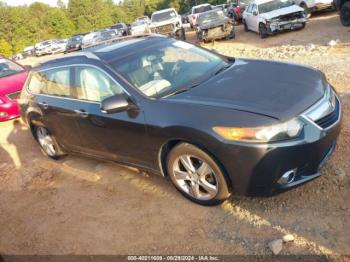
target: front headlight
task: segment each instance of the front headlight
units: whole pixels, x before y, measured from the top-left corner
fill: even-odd
[[[300,135],[304,125],[299,119],[295,118],[286,122],[270,126],[250,128],[221,127],[213,127],[213,129],[217,134],[225,139],[232,141],[238,141],[256,143],[267,142],[271,142],[291,139],[296,137]]]

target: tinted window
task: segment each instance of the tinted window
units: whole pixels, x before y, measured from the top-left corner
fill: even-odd
[[[203,6],[195,8],[194,9],[193,13],[195,14],[198,13],[206,12],[213,9],[212,8],[210,5],[206,5],[208,6]]]
[[[260,13],[264,13],[271,12],[271,11],[287,7],[292,6],[294,3],[292,1],[288,0],[272,0],[272,1],[264,3],[259,5],[259,9]]]
[[[40,74],[45,78],[46,82],[46,88],[45,93],[51,95],[67,97],[71,97],[70,88],[70,69],[68,68],[61,68],[57,69],[54,69],[45,71]]]
[[[258,10],[257,5],[253,4],[252,7],[251,11],[252,13],[257,12],[258,12]]]
[[[45,78],[40,74],[36,72],[33,72],[31,75],[28,85],[28,88],[31,93],[36,94],[41,94],[45,93],[46,89],[46,84],[47,82]]]
[[[249,5],[246,11],[247,13],[251,13],[252,7],[252,5]]]
[[[76,84],[75,82],[76,98],[78,99],[90,101],[99,102],[106,98],[114,95],[123,93],[122,87],[113,80],[106,74],[100,70],[90,67],[80,66],[75,68],[75,78]]]
[[[160,22],[175,18],[176,16],[176,14],[174,10],[170,10],[168,11],[167,11],[159,13],[154,13],[151,18],[152,22]]]

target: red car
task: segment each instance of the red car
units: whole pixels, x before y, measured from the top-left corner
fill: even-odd
[[[2,57],[0,57],[0,122],[20,117],[19,116],[19,108],[17,103],[17,99],[19,96],[28,74],[28,70],[24,67],[13,61]]]

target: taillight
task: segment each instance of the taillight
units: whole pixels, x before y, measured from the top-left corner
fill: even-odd
[[[195,20],[196,18],[195,14],[194,16],[193,14],[192,19]]]

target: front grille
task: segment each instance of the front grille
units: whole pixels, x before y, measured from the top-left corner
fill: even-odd
[[[157,27],[156,28],[156,33],[163,34],[171,33],[173,31],[174,25],[172,24],[168,24],[166,25],[161,26]]]
[[[339,116],[339,102],[337,98],[336,100],[336,105],[334,111],[329,114],[315,121],[316,124],[322,128],[325,129],[329,127],[335,123],[338,120]]]
[[[21,91],[18,91],[7,95],[7,97],[11,100],[15,100],[19,98]]]
[[[302,18],[304,17],[304,13],[302,12],[296,12],[294,13],[293,13],[285,15],[279,17],[280,21],[288,21],[296,19]]]

